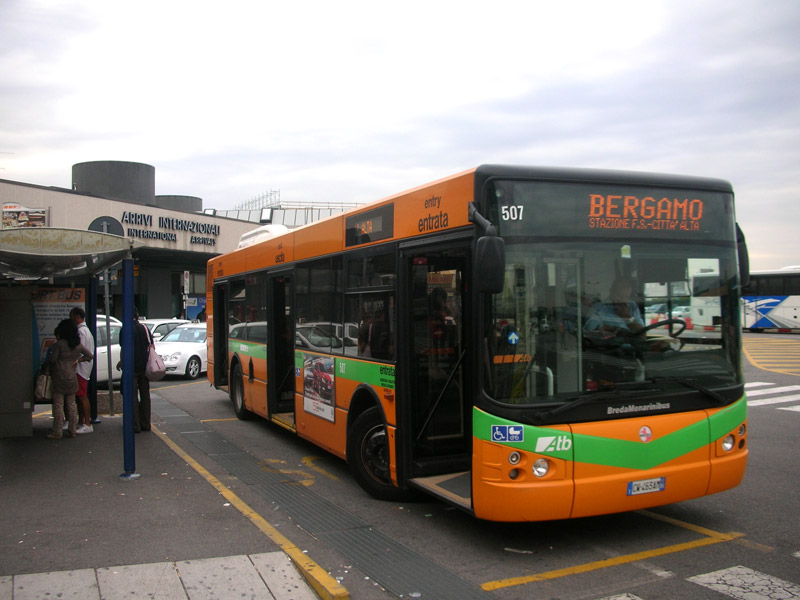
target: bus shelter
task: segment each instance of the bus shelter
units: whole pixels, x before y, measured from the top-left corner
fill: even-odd
[[[122,261],[123,283],[123,321],[132,321],[133,301],[133,266],[132,251],[142,243],[120,236],[99,232],[57,228],[32,227],[0,230],[0,310],[3,316],[3,343],[0,349],[0,376],[4,384],[0,387],[0,437],[30,437],[33,431],[34,383],[39,366],[40,352],[34,309],[34,299],[41,296],[43,291],[57,289],[69,303],[70,290],[89,289],[82,303],[73,302],[86,310],[88,325],[96,339],[96,298],[97,274]],[[132,367],[123,373],[123,394],[128,380],[132,392]],[[90,380],[89,394],[96,400],[96,384],[94,374]],[[129,343],[132,349],[132,328],[127,327]],[[132,350],[126,353],[132,363]]]

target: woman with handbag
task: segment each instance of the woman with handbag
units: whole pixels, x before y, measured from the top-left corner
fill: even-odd
[[[52,432],[46,436],[50,439],[61,439],[63,432],[64,411],[65,405],[69,424],[67,432],[68,437],[76,436],[77,420],[77,411],[75,401],[75,395],[78,390],[78,384],[75,372],[76,362],[94,359],[94,354],[81,345],[77,327],[71,319],[63,319],[55,329],[57,341],[52,347],[52,352],[49,357],[48,363],[52,380],[53,400],[53,411],[54,419]]]
[[[146,326],[139,322],[139,311],[134,305],[133,310],[133,343],[134,367],[133,380],[134,386],[133,403],[134,433],[151,430],[151,402],[149,380],[146,374],[150,346],[154,344],[152,337]],[[117,371],[122,371],[122,352],[120,352],[120,360],[116,366]],[[123,325],[120,336],[122,340],[127,325]]]

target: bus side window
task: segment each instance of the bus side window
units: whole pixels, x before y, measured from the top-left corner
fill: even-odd
[[[358,342],[356,350],[358,356],[386,360],[393,358],[394,348],[394,308],[393,295],[387,292],[364,294],[352,294],[348,296],[346,320],[358,323]]]

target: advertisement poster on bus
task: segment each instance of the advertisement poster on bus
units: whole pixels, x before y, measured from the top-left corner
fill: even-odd
[[[34,324],[34,347],[39,354],[38,359],[35,363],[37,370],[45,358],[49,347],[56,342],[54,330],[60,321],[69,317],[70,310],[75,306],[83,307],[86,299],[86,290],[82,288],[41,288],[33,294],[32,300]]]
[[[334,423],[335,417],[334,403],[335,393],[334,359],[329,357],[304,353],[303,366],[304,411]]]

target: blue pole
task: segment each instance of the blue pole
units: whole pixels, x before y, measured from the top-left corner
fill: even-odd
[[[96,325],[98,282],[97,277],[93,275],[89,278],[88,297],[85,306],[86,320],[86,324],[90,331],[95,342],[95,353],[97,350],[97,338]],[[94,360],[88,383],[88,395],[90,402],[91,421],[94,422],[97,418],[97,385],[96,376],[97,360]],[[113,394],[109,394],[109,403],[113,402]],[[111,414],[114,414],[112,409]]]
[[[123,306],[122,319],[123,325],[121,337],[122,363],[123,424],[124,467],[126,476],[132,475],[135,471],[134,422],[134,350],[133,285],[133,259],[122,260],[122,302]]]

